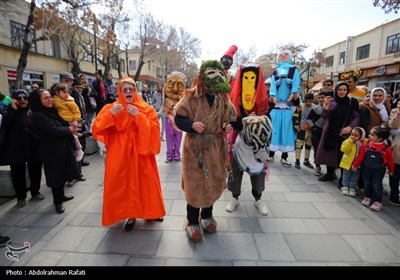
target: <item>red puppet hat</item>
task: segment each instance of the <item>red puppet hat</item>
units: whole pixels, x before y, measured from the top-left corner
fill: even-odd
[[[232,45],[227,51],[224,55],[225,56],[227,56],[233,58],[234,54],[237,52],[238,48],[236,45]]]

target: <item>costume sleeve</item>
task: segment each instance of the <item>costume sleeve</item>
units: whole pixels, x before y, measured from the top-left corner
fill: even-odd
[[[273,97],[276,97],[277,88],[276,86],[275,75],[272,75],[271,78],[271,82],[270,91],[269,95]]]
[[[196,131],[192,128],[193,124],[193,121],[187,118],[183,117],[179,115],[176,115],[174,119],[175,123],[180,130],[190,133],[195,133]]]
[[[151,110],[147,113],[142,113],[144,112],[139,113],[136,117],[134,117],[137,128],[138,126],[139,133],[138,138],[139,142],[139,154],[144,155],[155,155],[160,153],[161,146],[160,123],[157,114],[155,110]]]
[[[364,159],[366,151],[366,148],[367,142],[364,142],[361,147],[358,155],[354,161],[352,165],[353,166],[357,168],[359,167]]]
[[[291,94],[298,93],[300,88],[301,79],[300,77],[300,73],[298,69],[296,68],[294,72],[294,73],[293,77],[292,82]]]

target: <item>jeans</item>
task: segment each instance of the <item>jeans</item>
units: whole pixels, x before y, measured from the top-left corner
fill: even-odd
[[[386,171],[386,167],[384,166],[376,168],[371,168],[367,167],[364,165],[362,165],[363,171],[362,170],[362,175],[364,186],[364,196],[372,199],[373,201],[382,202],[383,185],[382,182]]]
[[[392,198],[397,197],[399,196],[399,192],[400,174],[400,164],[395,164],[395,171],[393,175],[391,176],[389,176],[389,183],[391,191],[390,192],[390,197]]]
[[[342,181],[343,187],[353,188],[354,189],[357,185],[359,179],[360,173],[360,169],[357,169],[356,173],[350,170],[352,169],[348,170],[343,169]]]

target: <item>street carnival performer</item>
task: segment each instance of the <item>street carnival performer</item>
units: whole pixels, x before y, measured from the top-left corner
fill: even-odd
[[[232,168],[232,174],[228,181],[228,188],[232,193],[232,199],[226,206],[226,211],[231,212],[235,210],[239,205],[238,197],[241,193],[241,186],[244,169],[249,173],[252,186],[252,194],[255,199],[254,206],[263,216],[268,214],[267,206],[261,200],[261,195],[265,188],[265,178],[264,165],[268,158],[267,150],[264,148],[264,154],[260,160],[261,166],[257,172],[249,170],[249,168],[241,166],[237,160],[232,154],[235,145],[241,145],[237,143],[238,135],[243,130],[243,119],[249,116],[267,116],[268,112],[268,102],[262,69],[258,64],[253,63],[249,63],[240,66],[238,70],[234,87],[231,93],[232,101],[235,107],[237,114],[237,120],[230,123],[233,129],[229,135],[229,151]],[[264,124],[265,136],[263,140],[268,141],[272,133],[269,120]]]
[[[202,63],[199,73],[190,89],[186,90],[185,94],[175,107],[176,112],[175,123],[182,130],[187,132],[184,140],[182,152],[182,185],[187,203],[187,220],[185,224],[185,230],[189,239],[196,241],[202,239],[204,231],[211,233],[216,231],[217,223],[212,214],[214,204],[219,198],[225,189],[226,183],[227,154],[226,141],[224,135],[226,126],[235,115],[234,110],[229,98],[230,87],[227,81],[222,64],[216,60],[209,60]]]
[[[94,138],[105,144],[107,151],[105,167],[102,224],[107,227],[126,218],[125,231],[132,231],[136,218],[157,221],[161,221],[166,214],[158,170],[156,162],[156,156],[160,151],[161,144],[160,137],[160,125],[156,111],[140,97],[134,80],[128,76],[120,79],[117,86],[118,100],[111,104],[106,104],[99,113],[94,122],[92,129]]]

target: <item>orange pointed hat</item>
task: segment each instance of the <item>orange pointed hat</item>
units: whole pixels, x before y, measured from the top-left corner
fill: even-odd
[[[229,56],[227,57],[233,58],[234,54],[237,52],[238,48],[236,45],[232,45],[227,51],[224,55],[225,56]]]

